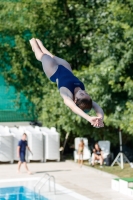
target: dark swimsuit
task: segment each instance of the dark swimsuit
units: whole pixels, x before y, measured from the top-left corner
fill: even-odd
[[[76,87],[80,87],[83,90],[85,90],[84,84],[75,76],[74,76],[72,72],[63,66],[62,65],[58,65],[58,69],[57,70],[50,78],[50,79],[52,82],[56,82],[57,79],[58,81],[58,89],[62,88],[60,87],[65,87],[69,89],[72,93],[74,96],[74,90]]]
[[[82,88],[80,89],[85,90],[84,84],[75,76],[74,75],[72,72],[63,66],[62,65],[58,65],[58,69],[57,70],[50,78],[50,79],[52,82],[56,82],[58,79],[58,89],[62,88],[60,87],[65,87],[70,90],[73,95],[74,95],[74,89],[77,87]],[[87,113],[91,110],[85,109],[87,110],[84,110],[85,113]]]

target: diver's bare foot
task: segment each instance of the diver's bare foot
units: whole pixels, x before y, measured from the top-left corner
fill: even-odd
[[[41,59],[43,55],[43,53],[38,44],[35,38],[31,38],[33,39],[29,40],[30,43],[33,51],[35,54],[37,60],[40,61],[41,61]]]
[[[20,170],[17,170],[17,173],[20,174],[21,173]]]
[[[36,39],[36,41],[39,47],[43,53],[46,53],[46,49],[44,47],[42,42],[40,41],[42,40]]]
[[[44,46],[43,45],[42,41],[36,38],[37,39],[35,39],[38,44],[40,48]]]
[[[40,45],[43,45],[42,41],[37,38],[35,39],[40,47]]]
[[[31,38],[33,39],[29,40],[29,41],[31,45],[33,53],[34,51],[34,46],[36,42],[35,38]]]

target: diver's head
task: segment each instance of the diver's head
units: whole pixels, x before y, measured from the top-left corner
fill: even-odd
[[[79,89],[81,90],[79,90],[76,92],[74,101],[77,106],[84,111],[88,111],[87,110],[89,111],[92,107],[92,100],[89,95],[89,94],[86,93],[86,91]]]

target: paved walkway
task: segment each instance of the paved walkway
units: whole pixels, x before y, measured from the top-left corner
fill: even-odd
[[[31,177],[41,177],[44,172],[47,172],[55,176],[56,182],[57,183],[80,194],[85,196],[93,200],[131,200],[131,198],[114,191],[111,188],[111,179],[115,177],[115,176],[105,173],[90,167],[85,167],[84,165],[81,169],[76,163],[69,161],[65,161],[67,162],[58,162],[36,163],[30,163],[28,164],[29,168],[34,174],[32,175],[28,175],[25,171],[24,167],[22,166],[21,174],[16,174],[17,164],[0,164],[0,179],[24,178]]]

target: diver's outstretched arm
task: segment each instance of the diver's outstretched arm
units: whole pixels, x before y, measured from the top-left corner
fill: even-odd
[[[101,118],[103,121],[104,117],[104,113],[102,109],[96,102],[92,101],[92,106],[95,111],[97,116]]]
[[[61,96],[63,97],[64,101],[65,104],[76,114],[82,117],[91,123],[92,126],[97,127],[102,127],[104,126],[102,122],[101,124],[101,118],[99,117],[92,117],[88,115],[82,110],[78,107],[76,105],[71,98],[62,94]]]

